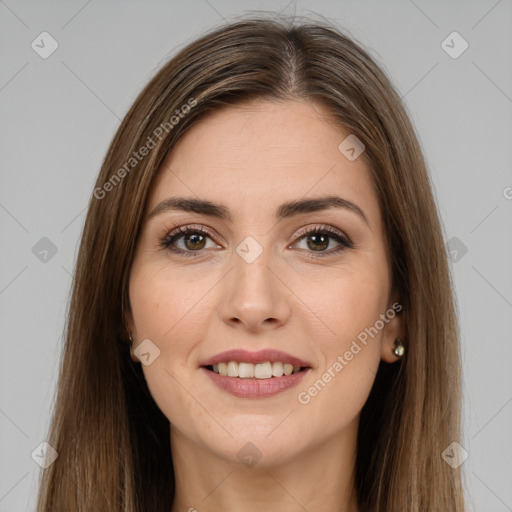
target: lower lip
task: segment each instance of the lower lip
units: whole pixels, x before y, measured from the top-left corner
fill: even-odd
[[[280,377],[274,377],[267,379],[245,378],[240,378],[224,376],[216,373],[203,367],[201,368],[215,384],[221,389],[237,397],[244,398],[261,398],[273,396],[297,385],[312,368],[289,375],[284,375]]]

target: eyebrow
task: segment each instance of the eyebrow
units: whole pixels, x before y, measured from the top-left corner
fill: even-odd
[[[368,220],[361,208],[354,203],[346,199],[336,196],[323,196],[325,197],[312,198],[287,202],[279,206],[276,213],[276,218],[280,220],[302,214],[335,208],[342,208],[355,213],[369,226]],[[148,220],[166,211],[173,210],[192,212],[213,217],[232,222],[232,218],[229,208],[224,205],[201,199],[182,197],[170,197],[159,203],[147,216]]]

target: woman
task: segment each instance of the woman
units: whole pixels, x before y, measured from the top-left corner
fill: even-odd
[[[438,214],[421,149],[407,113],[386,75],[358,43],[327,24],[285,22],[253,17],[224,26],[190,44],[164,66],[139,95],[111,142],[91,199],[79,252],[57,396],[48,442],[59,454],[42,476],[38,511],[74,510],[142,511],[215,510],[404,511],[465,510],[460,468],[446,463],[441,453],[460,438],[460,371],[458,334],[453,295]]]

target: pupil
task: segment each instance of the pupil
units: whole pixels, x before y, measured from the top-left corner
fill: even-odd
[[[204,236],[196,234],[191,234],[186,237],[186,244],[188,247],[188,242],[191,242],[192,246],[192,248],[199,249],[203,248],[202,246],[198,247],[198,243],[200,246],[202,242],[204,246]],[[203,240],[199,240],[202,239],[203,239]]]
[[[328,245],[328,237],[324,235],[318,234],[313,234],[315,235],[310,235],[308,243],[308,246],[313,249],[325,249]],[[321,245],[320,245],[313,243],[313,245],[310,244],[309,241],[314,239],[318,239],[318,238],[322,239]]]

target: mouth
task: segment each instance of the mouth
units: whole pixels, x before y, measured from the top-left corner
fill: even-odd
[[[269,397],[296,386],[312,368],[311,364],[296,357],[277,350],[264,350],[257,352],[253,352],[242,350],[232,350],[217,355],[203,362],[199,367],[218,388],[240,398],[258,398]]]
[[[206,369],[217,374],[227,377],[243,379],[273,379],[294,374],[305,371],[311,367],[308,366],[293,365],[290,363],[284,363],[280,361],[268,361],[256,364],[244,362],[228,361],[212,365],[202,366]]]

